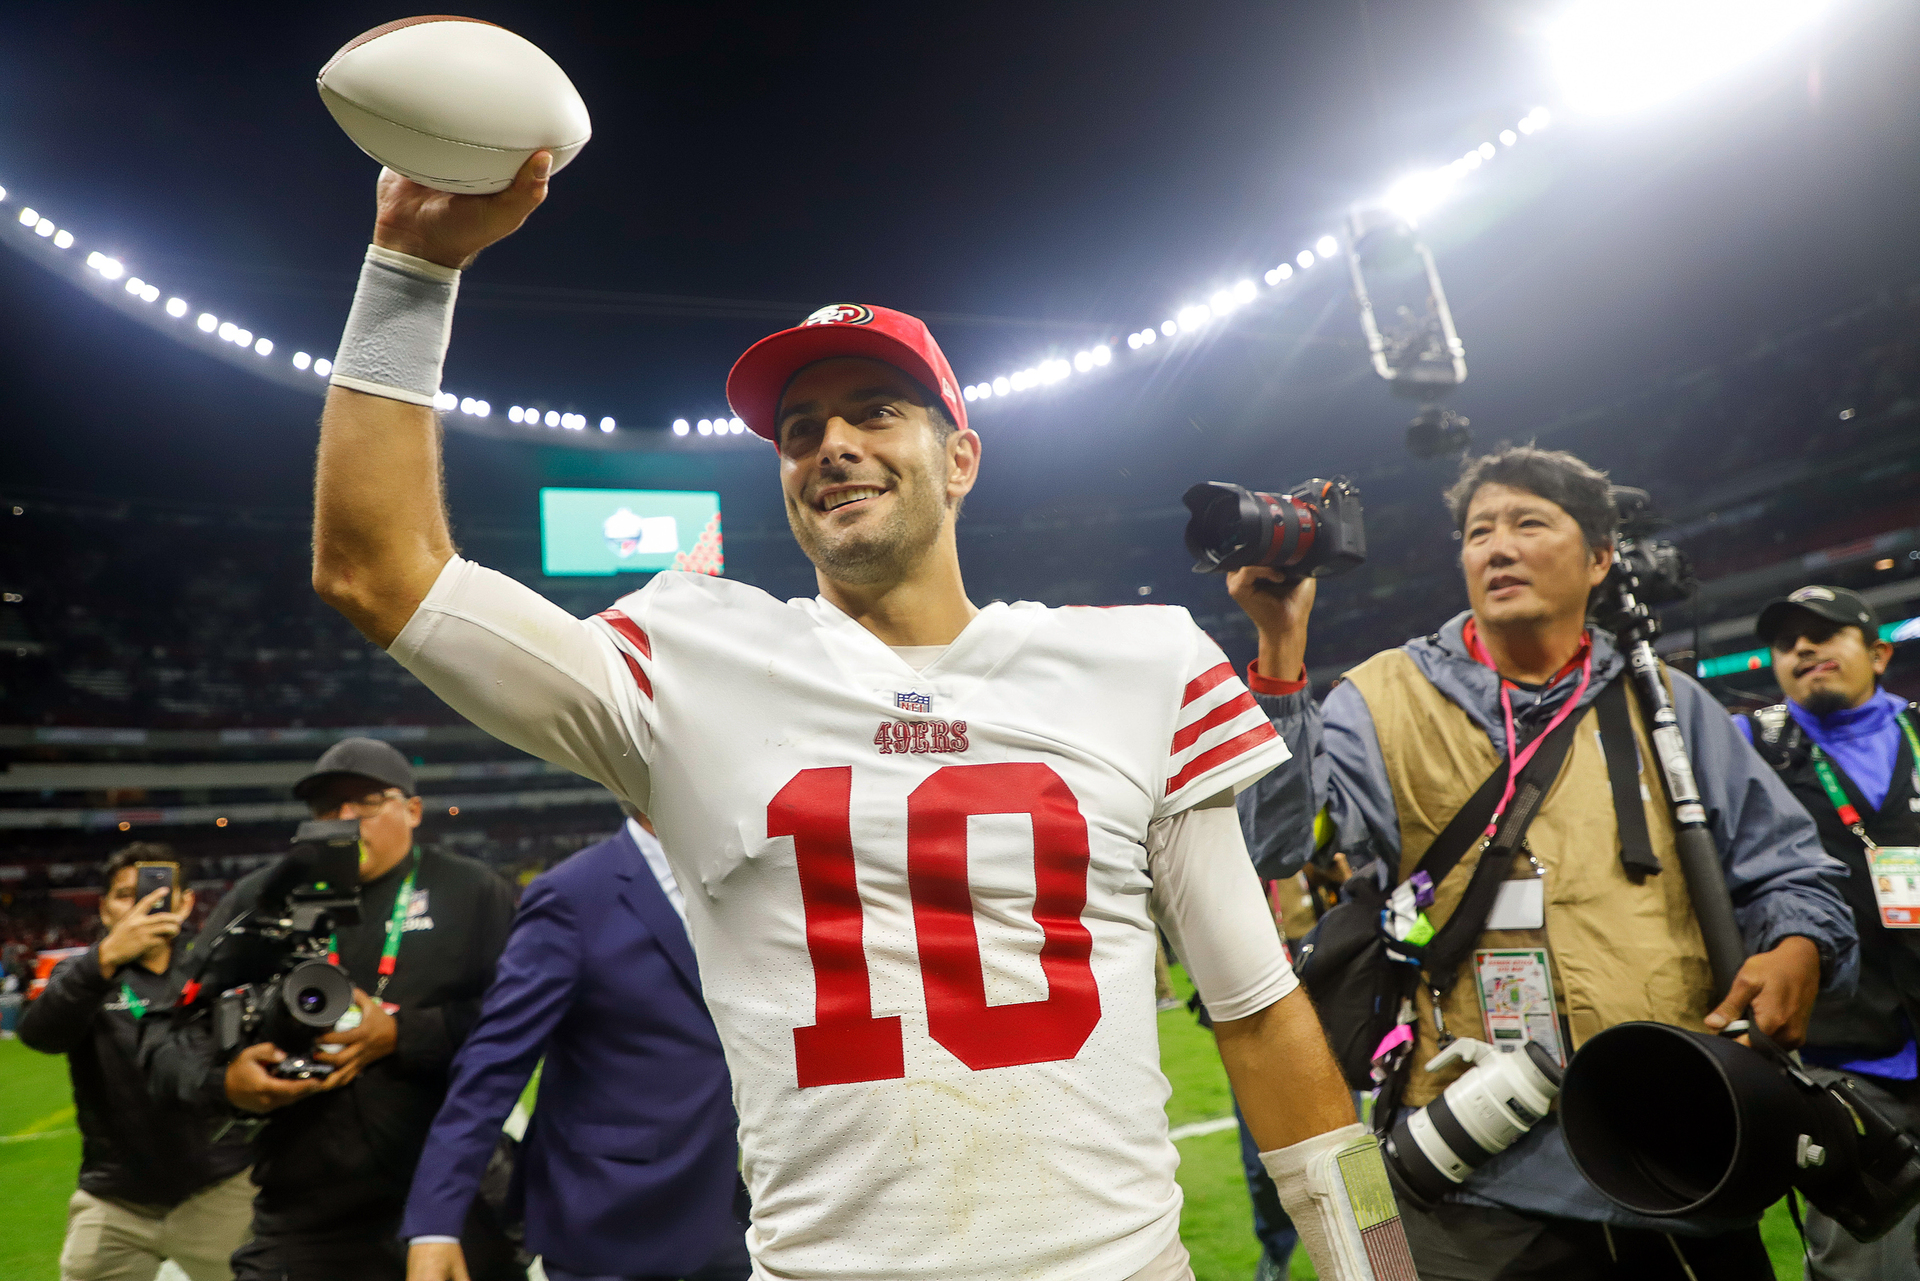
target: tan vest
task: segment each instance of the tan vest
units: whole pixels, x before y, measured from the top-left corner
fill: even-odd
[[[1675,851],[1672,821],[1637,698],[1627,699],[1638,748],[1649,838],[1664,870],[1636,887],[1622,870],[1613,800],[1592,706],[1582,711],[1566,761],[1526,833],[1525,843],[1545,871],[1545,918],[1558,1006],[1570,1029],[1574,1049],[1608,1026],[1631,1020],[1653,1020],[1701,1030],[1712,1004],[1709,962]],[[1370,710],[1398,814],[1401,847],[1400,880],[1411,875],[1432,842],[1501,761],[1486,733],[1424,676],[1410,655],[1395,649],[1377,655],[1348,673]],[[1404,1101],[1413,1107],[1427,1103],[1460,1074],[1459,1067],[1429,1075],[1423,1065],[1439,1050],[1430,996],[1422,984],[1413,1067]],[[1442,1004],[1447,1028],[1454,1036],[1487,1039],[1470,960]],[[1476,844],[1438,887],[1429,918],[1438,929],[1462,898],[1481,853]],[[1486,931],[1480,947],[1540,946],[1536,931]],[[1537,875],[1524,850],[1513,861],[1514,879]]]

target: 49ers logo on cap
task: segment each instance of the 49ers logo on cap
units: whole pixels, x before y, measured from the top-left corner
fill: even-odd
[[[802,326],[833,324],[862,325],[870,323],[875,317],[871,308],[861,304],[839,303],[823,307],[811,314],[802,322]]]

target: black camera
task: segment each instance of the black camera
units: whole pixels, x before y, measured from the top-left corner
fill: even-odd
[[[1196,483],[1183,496],[1183,502],[1192,514],[1185,531],[1185,546],[1195,558],[1195,573],[1218,573],[1253,565],[1269,566],[1292,578],[1323,577],[1352,570],[1365,561],[1364,517],[1358,489],[1343,476],[1312,480],[1281,494],[1258,491],[1223,482]]]
[[[310,1058],[316,1039],[354,1008],[352,981],[345,971],[328,959],[329,937],[337,927],[359,923],[359,823],[355,820],[312,820],[299,825],[292,850],[273,868],[255,907],[228,926],[209,951],[203,986],[220,993],[214,1008],[214,1028],[221,1052],[229,1056],[248,1045],[269,1040],[289,1056],[269,1070],[288,1080],[329,1076],[333,1067]]]
[[[1622,1207],[1655,1218],[1698,1216],[1733,1218],[1757,1215],[1793,1187],[1861,1242],[1884,1236],[1920,1201],[1920,1143],[1877,1111],[1845,1078],[1821,1085],[1757,1029],[1748,1029],[1752,1049],[1727,1038],[1651,1022],[1629,1022],[1607,1029],[1585,1043],[1567,1070],[1560,1100],[1565,1141],[1576,1166],[1597,1189]]]
[[[1668,522],[1654,512],[1649,494],[1645,490],[1624,486],[1609,487],[1618,520],[1616,551],[1626,585],[1644,605],[1655,606],[1685,599],[1697,588],[1697,581],[1688,557],[1672,541],[1655,536]]]

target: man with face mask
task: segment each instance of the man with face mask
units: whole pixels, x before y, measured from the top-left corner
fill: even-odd
[[[1920,1064],[1916,1064],[1915,1015],[1920,998],[1920,720],[1912,705],[1879,687],[1894,646],[1880,638],[1880,618],[1861,596],[1844,588],[1809,585],[1769,604],[1758,616],[1755,630],[1771,650],[1774,674],[1787,701],[1734,721],[1816,821],[1824,848],[1851,871],[1845,887],[1860,937],[1860,982],[1852,996],[1823,998],[1815,1007],[1801,1054],[1823,1080],[1843,1075],[1898,1124],[1920,1129]],[[1819,1210],[1807,1207],[1808,1277],[1823,1281],[1920,1281],[1916,1234],[1920,1209],[1877,1242],[1859,1243]]]
[[[1189,1276],[1153,1018],[1154,909],[1204,993],[1236,1095],[1324,1278],[1349,1277],[1330,1243],[1342,1231],[1348,1259],[1405,1260],[1377,1151],[1360,1132],[1309,1005],[1297,990],[1234,822],[1231,796],[1286,755],[1220,652],[1179,608],[1061,609],[969,601],[956,552],[955,519],[979,472],[982,448],[946,357],[918,319],[866,304],[833,304],[748,349],[726,383],[733,412],[773,446],[790,527],[817,569],[818,597],[785,602],[727,579],[668,571],[587,621],[455,553],[444,512],[434,402],[460,271],[543,200],[550,157],[540,152],[499,196],[450,196],[383,174],[373,243],[335,363],[317,463],[314,583],[320,595],[468,718],[502,739],[596,779],[652,818],[683,897],[703,991],[733,1072],[756,1275],[901,1281],[1178,1281]],[[632,1160],[676,1142],[666,1130],[632,1137]]]
[[[1573,1050],[1604,1028],[1633,1019],[1719,1029],[1746,1010],[1782,1044],[1799,1045],[1819,989],[1848,989],[1856,962],[1854,926],[1838,887],[1840,867],[1822,853],[1810,821],[1698,683],[1665,669],[1749,952],[1732,991],[1716,1007],[1703,943],[1674,849],[1673,823],[1644,719],[1610,634],[1588,623],[1589,601],[1613,562],[1615,513],[1606,477],[1570,454],[1522,445],[1468,461],[1448,494],[1470,608],[1431,634],[1362,662],[1316,707],[1304,675],[1306,627],[1316,585],[1255,566],[1232,573],[1227,587],[1258,628],[1261,643],[1249,684],[1295,756],[1240,797],[1241,819],[1261,874],[1281,877],[1337,850],[1384,887],[1408,882],[1476,792],[1493,791],[1501,816],[1515,773],[1570,720],[1564,758],[1539,803],[1510,874],[1449,989],[1423,972],[1396,1075],[1400,1107],[1376,1107],[1377,1129],[1436,1098],[1465,1065],[1425,1070],[1447,1038],[1535,1042],[1563,1067]],[[1773,1277],[1754,1225],[1643,1220],[1614,1206],[1580,1176],[1549,1115],[1428,1210],[1402,1209],[1422,1281],[1532,1277],[1696,1281]],[[1487,846],[1474,823],[1472,844],[1435,882],[1425,916],[1434,932],[1445,928]]]
[[[220,1054],[209,1027],[213,992],[196,993],[143,1048],[152,1089],[163,1099],[223,1103],[244,1128],[258,1123],[253,1239],[232,1256],[239,1281],[326,1281],[404,1277],[407,1251],[398,1234],[411,1176],[444,1093],[454,1055],[477,1019],[513,914],[513,893],[505,879],[474,859],[420,847],[416,838],[423,814],[411,763],[389,743],[349,737],[330,748],[293,790],[317,819],[358,819],[360,830],[359,923],[338,929],[331,950],[354,983],[354,1007],[338,1029],[321,1034],[317,1059],[333,1068],[330,1076],[285,1080],[270,1071],[287,1054],[269,1041],[245,1047],[228,1061]],[[272,866],[241,879],[215,909],[197,943],[196,955],[257,904]],[[471,1219],[467,1252],[477,1277],[512,1277],[513,1250],[484,1220]]]

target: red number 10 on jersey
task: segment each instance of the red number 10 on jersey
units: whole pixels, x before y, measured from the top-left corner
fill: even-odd
[[[1100,1019],[1099,995],[1090,966],[1091,936],[1083,922],[1089,867],[1088,827],[1072,792],[1050,767],[1037,762],[943,766],[908,795],[907,868],[930,1035],[973,1070],[1070,1059],[1078,1053]],[[905,1075],[901,1018],[874,1018],[851,834],[851,767],[803,769],[780,790],[768,807],[768,836],[793,837],[816,992],[815,1023],[793,1029],[799,1087],[898,1079]],[[1040,959],[1049,994],[1045,1000],[988,1006],[968,872],[968,818],[974,815],[1024,813],[1031,816],[1035,865],[1034,919],[1044,933]]]

